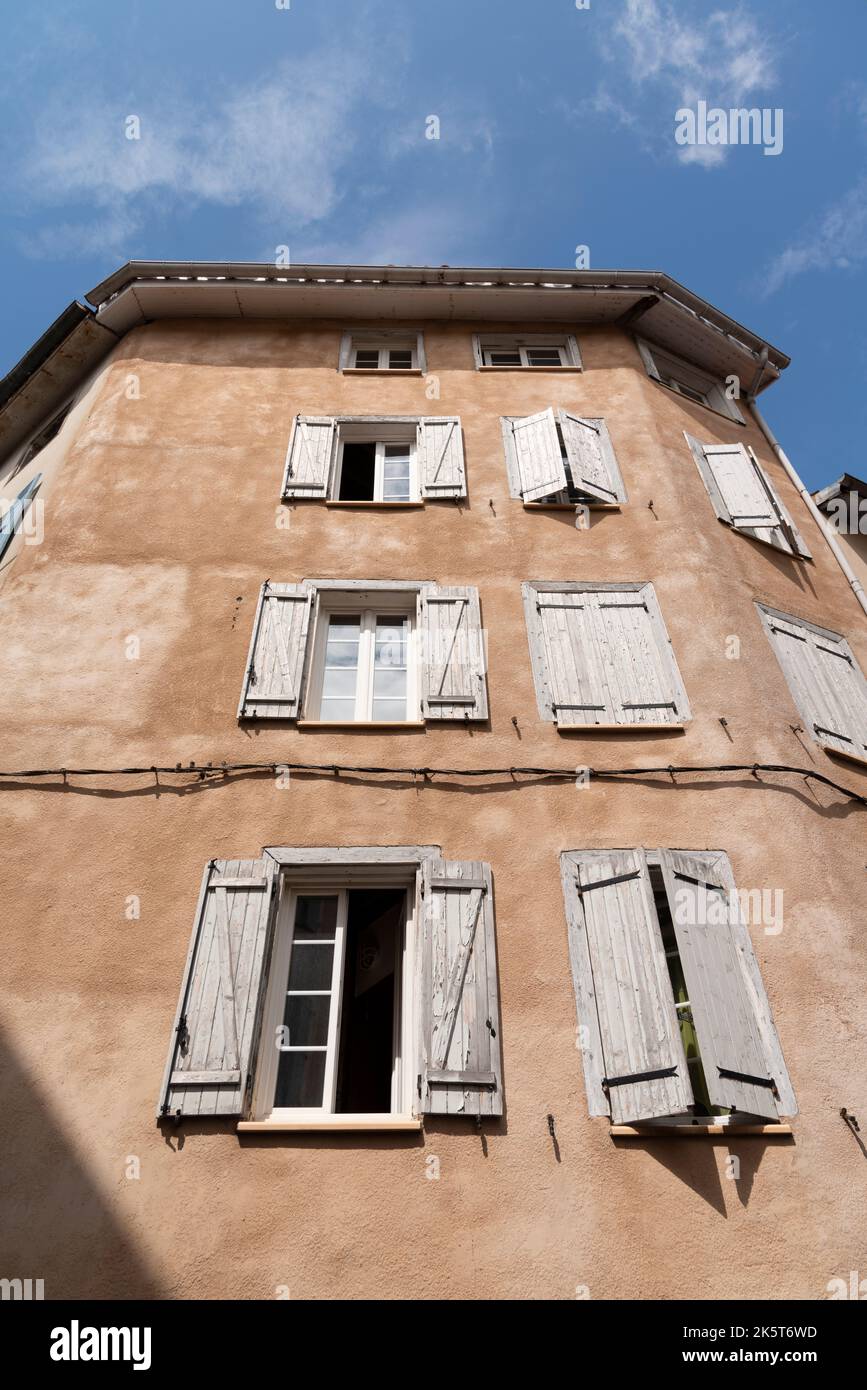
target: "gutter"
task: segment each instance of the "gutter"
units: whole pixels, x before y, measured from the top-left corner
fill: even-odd
[[[832,528],[817,506],[814,500],[762,415],[753,396],[749,396],[746,401],[762,433],[800,495],[823,535],[856,598],[863,610],[867,615],[867,594],[845,557]]]

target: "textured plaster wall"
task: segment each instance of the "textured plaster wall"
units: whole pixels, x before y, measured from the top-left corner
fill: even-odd
[[[828,1280],[867,1270],[863,1217],[867,1156],[838,1116],[841,1105],[866,1117],[867,967],[863,937],[864,813],[830,791],[789,779],[707,776],[674,786],[666,776],[636,785],[413,787],[295,778],[282,790],[267,776],[181,790],[141,778],[1,785],[5,997],[2,1008],[3,1130],[1,1275],[46,1278],[46,1296],[272,1297],[281,1285],[294,1297],[571,1297],[584,1285],[593,1297],[824,1298]],[[427,327],[428,366],[440,379],[440,401],[426,400],[421,379],[345,378],[335,372],[342,325],[212,322],[155,323],[126,337],[57,443],[60,464],[45,481],[45,542],[19,548],[0,595],[0,766],[13,768],[262,760],[469,766],[779,762],[814,768],[867,793],[867,774],[823,754],[806,735],[753,607],[757,599],[844,632],[867,669],[867,625],[817,529],[753,423],[741,428],[647,380],[632,342],[614,329],[580,333],[585,373],[475,373],[468,324]],[[153,1117],[204,861],[255,855],[265,844],[439,843],[447,857],[489,860],[494,874],[507,1115],[501,1123],[434,1122],[419,1135],[239,1136],[223,1121],[161,1133]],[[558,864],[561,849],[638,845],[725,848],[741,887],[784,889],[783,932],[752,934],[801,1109],[793,1140],[614,1140],[586,1111]],[[490,726],[376,735],[237,726],[235,715],[258,590],[265,577],[425,578],[478,585],[489,646]],[[695,715],[684,735],[565,737],[538,718],[521,604],[520,580],[653,580]],[[278,503],[285,449],[295,413],[459,413],[465,434],[470,500],[395,514]],[[578,532],[569,513],[530,513],[509,496],[498,416],[531,413],[552,403],[606,418],[629,493],[628,505]],[[804,567],[717,522],[682,433],[754,445],[816,557]],[[129,894],[141,898],[140,920],[124,917]],[[725,1176],[729,1153],[741,1161],[738,1181]],[[728,637],[740,638],[740,659],[726,659]],[[139,377],[140,399],[127,398],[129,373]],[[140,639],[139,660],[125,657],[130,635]],[[440,1179],[427,1178],[429,1155],[439,1158]]]

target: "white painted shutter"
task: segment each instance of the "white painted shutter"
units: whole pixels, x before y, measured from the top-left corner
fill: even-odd
[[[632,725],[685,722],[691,717],[688,700],[651,584],[635,590],[538,591],[535,598],[541,639],[530,644],[534,662],[544,669],[539,685],[544,694],[545,712],[561,726]]]
[[[528,417],[514,418],[509,421],[516,470],[522,498],[526,502],[537,500],[566,489],[567,482],[553,408]]]
[[[641,849],[567,852],[561,859],[571,961],[590,1115],[609,1114],[618,1125],[688,1112],[693,1097],[645,854]]]
[[[313,596],[313,590],[289,584],[274,584],[269,581],[262,588],[256,614],[238,716],[239,718],[268,719],[295,719],[299,716]]]
[[[285,498],[326,497],[330,476],[335,430],[335,420],[331,417],[307,417],[299,415],[295,421],[287,455],[283,492]]]
[[[353,337],[352,333],[347,331],[342,334],[341,338],[339,360],[339,371],[343,372],[350,368],[351,364],[352,354]]]
[[[795,1115],[797,1108],[747,926],[743,919],[726,856],[671,850],[661,853],[663,875],[711,1104],[777,1120],[778,1114]]]
[[[774,487],[755,455],[740,444],[702,444],[691,436],[686,436],[718,517],[734,528],[787,553],[809,559],[810,553]]]
[[[656,366],[652,352],[649,346],[644,340],[637,338],[636,345],[641,356],[648,375],[653,379],[660,380],[660,374]]]
[[[241,1115],[247,1107],[261,1015],[263,969],[270,946],[276,900],[276,861],[269,859],[211,861],[204,874],[157,1114],[200,1117]]]
[[[495,931],[490,868],[486,863],[432,860],[421,865],[421,953],[419,976],[419,1111],[442,1115],[500,1116],[503,1112],[503,1093]]]
[[[860,759],[867,759],[867,682],[844,638],[775,612],[761,609],[763,622],[808,733],[821,744],[838,752]]]
[[[560,408],[558,415],[574,485],[578,490],[607,503],[626,501],[626,493],[607,430],[602,419],[587,419]]]
[[[20,526],[33,498],[41,483],[43,475],[40,473],[32,478],[19,493],[16,498],[11,501],[0,516],[0,557],[1,559]]]
[[[420,486],[421,495],[426,498],[466,497],[466,478],[461,423],[459,417],[425,417],[418,422],[418,443]]]
[[[486,720],[488,716],[485,643],[481,620],[478,590],[474,587],[431,586],[419,595],[419,624],[422,712],[426,720]]]

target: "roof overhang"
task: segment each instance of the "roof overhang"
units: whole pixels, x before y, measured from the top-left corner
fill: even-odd
[[[661,271],[577,270],[377,266],[277,266],[273,263],[130,261],[88,293],[89,306],[73,304],[0,385],[0,447],[10,445],[61,402],[60,390],[68,394],[115,342],[135,326],[173,318],[406,321],[435,320],[498,323],[553,322],[577,326],[619,324],[720,377],[737,375],[745,393],[758,394],[775,380],[791,359]]]
[[[819,508],[825,510],[831,503],[844,495],[855,494],[859,499],[867,499],[867,482],[847,473],[829,485],[812,493],[813,498]]]

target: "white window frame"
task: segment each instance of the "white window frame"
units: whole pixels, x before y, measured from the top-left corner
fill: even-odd
[[[378,595],[365,594],[363,603],[350,592],[320,592],[316,615],[304,718],[305,722],[330,723],[342,725],[368,725],[377,728],[412,726],[421,722],[417,593],[386,591]],[[361,615],[361,626],[356,687],[356,709],[354,719],[322,721],[320,715],[330,617],[335,614]],[[407,685],[406,718],[400,721],[372,719],[376,618],[390,612],[408,620],[407,647]]]
[[[336,1127],[362,1127],[380,1121],[413,1119],[416,1021],[414,994],[417,872],[402,875],[397,884],[386,869],[381,881],[375,874],[356,877],[357,872],[348,866],[325,880],[301,875],[285,883],[278,915],[263,1014],[262,1038],[253,1091],[251,1117],[254,1123],[299,1126],[331,1123]],[[355,1114],[335,1111],[348,898],[351,887],[403,887],[406,894],[403,934],[396,953],[391,1104],[390,1111]],[[274,1107],[279,1062],[278,1030],[282,1025],[292,956],[294,921],[300,896],[338,896],[338,905],[331,987],[332,1006],[329,1022],[323,1104],[319,1107]]]
[[[577,341],[573,334],[557,332],[550,334],[509,335],[491,334],[474,334],[474,352],[477,370],[494,371],[570,371],[581,370],[583,366]],[[530,360],[530,353],[537,349],[556,350],[561,358],[559,364],[533,364]],[[518,353],[521,363],[509,364],[498,364],[491,361],[492,353]]]
[[[389,331],[373,328],[369,330],[354,330],[345,332],[341,341],[339,369],[342,373],[404,375],[422,375],[427,369],[423,334],[419,332],[397,330]],[[394,351],[410,351],[412,364],[408,367],[394,367],[390,365],[390,354]],[[357,366],[358,352],[377,352],[377,366]]]
[[[403,426],[393,422],[372,420],[369,425],[361,426],[354,422],[341,422],[338,417],[336,430],[337,438],[337,451],[330,502],[345,506],[354,504],[340,497],[344,451],[346,443],[374,443],[376,447],[375,470],[373,497],[369,499],[356,499],[354,505],[368,506],[374,503],[386,506],[404,506],[420,503],[421,498],[418,457],[418,422],[408,422]],[[384,496],[384,466],[386,445],[407,444],[409,455],[409,495],[407,499],[389,499]]]
[[[677,354],[638,337],[636,342],[648,375],[658,383],[681,397],[738,423],[745,424],[745,420],[735,401],[727,397],[724,390],[725,382],[703,368],[697,367]]]

